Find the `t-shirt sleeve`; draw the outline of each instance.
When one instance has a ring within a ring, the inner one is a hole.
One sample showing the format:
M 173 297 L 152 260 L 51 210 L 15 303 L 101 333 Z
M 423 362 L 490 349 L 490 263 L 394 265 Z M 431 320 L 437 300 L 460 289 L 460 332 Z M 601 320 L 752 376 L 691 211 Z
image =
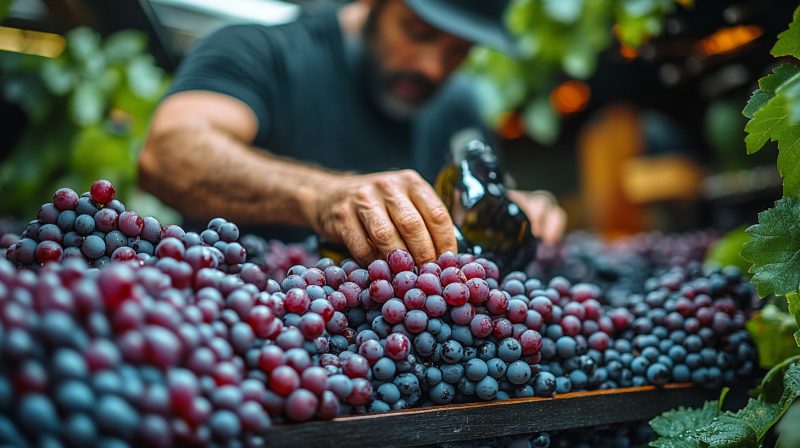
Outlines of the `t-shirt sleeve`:
M 268 32 L 266 27 L 259 25 L 235 25 L 225 27 L 212 33 L 196 42 L 182 61 L 176 73 L 172 84 L 168 91 L 167 96 L 180 92 L 202 90 L 228 95 L 241 101 L 251 108 L 258 120 L 258 132 L 255 141 L 263 141 L 269 133 L 271 110 L 270 75 L 273 62 L 272 53 L 268 44 Z

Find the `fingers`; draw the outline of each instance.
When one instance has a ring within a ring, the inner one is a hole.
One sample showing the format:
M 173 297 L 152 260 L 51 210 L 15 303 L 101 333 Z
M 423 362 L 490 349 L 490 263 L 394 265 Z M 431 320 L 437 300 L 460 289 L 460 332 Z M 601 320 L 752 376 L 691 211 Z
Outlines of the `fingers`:
M 549 193 L 539 193 L 523 192 L 512 190 L 507 191 L 508 198 L 519 205 L 525 213 L 531 223 L 531 233 L 542 240 L 546 244 L 554 244 L 558 242 L 563 234 L 566 226 L 567 216 L 564 210 L 557 204 Z
M 356 261 L 364 266 L 376 258 L 377 252 L 371 243 L 368 235 L 361 223 L 354 208 L 349 206 L 344 206 L 336 215 L 336 231 L 341 241 Z
M 409 196 L 413 204 L 419 212 L 424 222 L 433 244 L 435 252 L 437 256 L 445 252 L 457 253 L 457 247 L 452 219 L 447 209 L 442 202 L 431 186 L 423 182 L 415 186 L 409 190 Z
M 567 216 L 565 211 L 561 207 L 555 206 L 550 208 L 546 214 L 545 214 L 540 235 L 543 242 L 547 244 L 554 244 L 558 242 L 563 235 L 567 221 Z
M 546 226 L 549 212 L 553 205 L 548 198 L 540 196 L 533 196 L 528 198 L 528 209 L 524 210 L 531 221 L 533 235 L 541 237 Z
M 387 211 L 384 199 L 378 196 L 377 192 L 367 188 L 357 191 L 354 197 L 355 211 L 373 247 L 377 250 L 379 257 L 383 257 L 392 250 L 397 248 L 407 250 L 407 248 L 403 239 Z
M 437 255 L 434 244 L 426 224 L 420 212 L 407 195 L 401 194 L 393 194 L 388 197 L 386 201 L 387 210 L 389 215 L 399 232 L 415 261 L 419 264 L 435 260 Z
M 362 177 L 360 185 L 354 188 L 352 184 L 340 189 L 341 199 L 319 205 L 322 211 L 319 215 L 322 233 L 338 238 L 348 249 L 356 260 L 363 264 L 384 256 L 394 249 L 408 250 L 418 264 L 435 260 L 438 255 L 447 251 L 456 252 L 457 248 L 452 220 L 446 208 L 431 186 L 414 171 L 404 170 L 390 173 L 379 173 Z

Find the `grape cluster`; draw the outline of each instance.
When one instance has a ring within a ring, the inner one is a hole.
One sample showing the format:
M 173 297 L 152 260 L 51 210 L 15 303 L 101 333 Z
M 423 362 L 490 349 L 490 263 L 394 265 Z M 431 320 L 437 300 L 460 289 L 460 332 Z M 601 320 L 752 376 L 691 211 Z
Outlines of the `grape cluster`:
M 610 301 L 617 297 L 625 298 L 630 292 L 641 292 L 647 279 L 661 274 L 674 266 L 684 266 L 694 262 L 701 262 L 709 248 L 716 240 L 717 234 L 712 231 L 695 231 L 681 234 L 643 233 L 617 239 L 610 242 L 604 240 L 598 235 L 585 232 L 575 232 L 567 235 L 562 243 L 554 246 L 541 245 L 537 257 L 525 270 L 528 275 L 538 278 L 551 278 L 557 276 L 563 276 L 575 283 L 581 282 L 597 284 Z
M 600 305 L 599 288 L 588 284 L 571 285 L 564 277 L 553 277 L 544 293 L 554 298 L 549 323 L 543 332 L 542 371 L 555 374 L 558 392 L 599 388 L 603 389 L 690 381 L 712 388 L 731 383 L 738 378 L 748 378 L 755 373 L 756 351 L 749 335 L 744 328 L 747 310 L 751 310 L 757 297 L 752 288 L 735 268 L 703 274 L 696 264 L 687 268 L 675 267 L 661 276 L 648 279 L 646 288 L 642 294 L 631 293 L 623 306 Z
M 272 240 L 268 241 L 258 235 L 247 234 L 241 237 L 240 242 L 247 252 L 247 261 L 259 265 L 269 278 L 282 282 L 290 268 L 297 265 L 308 266 L 314 265 L 320 257 L 315 256 L 313 242 L 295 243 L 285 243 L 278 240 Z
M 273 273 L 290 262 L 310 259 L 301 246 L 287 246 L 240 234 L 237 226 L 219 217 L 198 233 L 126 211 L 108 181 L 97 181 L 83 197 L 61 188 L 19 237 L 2 236 L 0 250 L 0 443 L 15 445 L 60 443 L 67 446 L 189 446 L 259 444 L 273 422 L 299 422 L 343 415 L 460 402 L 550 395 L 577 390 L 684 381 L 715 385 L 751 373 L 755 351 L 742 327 L 754 293 L 733 269 L 703 274 L 695 266 L 677 267 L 645 280 L 641 291 L 632 290 L 617 304 L 610 303 L 602 287 L 556 276 L 545 282 L 517 271 L 501 277 L 495 262 L 472 255 L 445 253 L 435 261 L 417 267 L 408 251 L 396 250 L 364 267 L 348 259 L 338 265 L 326 257 L 312 263 L 291 265 L 280 277 Z

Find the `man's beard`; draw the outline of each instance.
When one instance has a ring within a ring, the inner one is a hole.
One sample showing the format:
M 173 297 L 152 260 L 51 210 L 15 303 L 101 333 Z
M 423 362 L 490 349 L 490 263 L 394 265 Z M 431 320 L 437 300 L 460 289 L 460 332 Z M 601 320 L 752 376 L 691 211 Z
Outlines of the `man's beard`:
M 370 15 L 361 37 L 362 45 L 362 66 L 369 95 L 381 110 L 389 116 L 398 121 L 409 121 L 438 90 L 439 84 L 431 81 L 420 73 L 408 71 L 382 71 L 377 48 L 371 43 L 375 42 L 375 27 L 378 10 L 373 10 Z M 400 97 L 392 90 L 398 82 L 411 83 L 418 92 L 417 98 L 412 100 Z

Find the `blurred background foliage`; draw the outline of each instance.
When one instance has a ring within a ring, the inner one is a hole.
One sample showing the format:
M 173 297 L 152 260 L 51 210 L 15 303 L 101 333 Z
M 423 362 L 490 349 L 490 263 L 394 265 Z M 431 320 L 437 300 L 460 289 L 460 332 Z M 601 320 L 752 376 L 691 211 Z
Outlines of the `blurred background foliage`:
M 525 133 L 540 144 L 552 144 L 559 137 L 560 117 L 554 105 L 559 99 L 566 110 L 584 107 L 589 94 L 579 89 L 582 84 L 572 84 L 573 88 L 558 92 L 552 90 L 564 76 L 579 80 L 586 80 L 594 74 L 600 54 L 614 44 L 620 46 L 622 53 L 633 57 L 639 45 L 660 33 L 666 16 L 675 10 L 678 3 L 689 8 L 692 4 L 692 0 L 514 0 L 507 13 L 508 27 L 517 38 L 521 57 L 514 59 L 488 49 L 480 48 L 473 52 L 468 69 L 479 75 L 480 94 L 486 119 L 497 128 L 504 126 L 506 120 L 517 119 Z M 517 111 L 517 115 L 508 116 L 508 111 Z
M 147 49 L 147 35 L 139 31 L 125 30 L 117 32 L 104 39 L 89 27 L 78 27 L 65 35 L 63 52 L 53 59 L 30 54 L 0 52 L 0 72 L 3 78 L 2 91 L 5 100 L 21 108 L 27 120 L 23 131 L 7 160 L 0 168 L 0 191 L 4 192 L 0 205 L 0 214 L 21 217 L 35 216 L 39 204 L 59 187 L 68 186 L 80 192 L 86 190 L 93 180 L 101 178 L 113 179 L 121 200 L 143 203 L 147 213 L 153 212 L 161 216 L 169 211 L 153 210 L 159 206 L 135 188 L 137 154 L 144 140 L 150 116 L 169 83 L 169 76 L 155 64 Z

